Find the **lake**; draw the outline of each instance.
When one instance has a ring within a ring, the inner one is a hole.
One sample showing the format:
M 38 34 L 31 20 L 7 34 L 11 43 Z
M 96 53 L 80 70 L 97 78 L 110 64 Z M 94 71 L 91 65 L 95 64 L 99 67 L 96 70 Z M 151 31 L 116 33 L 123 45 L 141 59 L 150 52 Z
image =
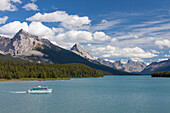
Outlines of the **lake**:
M 0 113 L 170 113 L 170 78 L 152 78 L 149 76 L 106 76 L 103 78 L 86 78 L 73 80 L 47 81 L 4 81 L 0 82 Z M 53 93 L 49 94 L 29 94 L 24 92 L 30 88 L 35 85 L 46 85 L 50 88 L 53 88 Z

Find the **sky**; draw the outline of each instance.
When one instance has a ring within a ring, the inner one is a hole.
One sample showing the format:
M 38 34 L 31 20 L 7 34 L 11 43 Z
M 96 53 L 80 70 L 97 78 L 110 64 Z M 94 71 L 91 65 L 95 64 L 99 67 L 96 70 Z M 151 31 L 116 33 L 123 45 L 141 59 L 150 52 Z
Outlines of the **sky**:
M 66 49 L 70 49 L 75 43 L 79 43 L 81 45 L 91 53 L 94 57 L 98 58 L 99 57 L 111 61 L 116 61 L 120 60 L 125 63 L 128 60 L 138 61 L 148 63 L 165 60 L 170 58 L 170 0 L 83 0 L 85 1 L 77 0 L 1 0 L 0 7 L 0 35 L 6 36 L 11 38 L 21 29 L 23 29 L 34 35 L 40 36 L 40 37 L 48 39 L 53 43 Z

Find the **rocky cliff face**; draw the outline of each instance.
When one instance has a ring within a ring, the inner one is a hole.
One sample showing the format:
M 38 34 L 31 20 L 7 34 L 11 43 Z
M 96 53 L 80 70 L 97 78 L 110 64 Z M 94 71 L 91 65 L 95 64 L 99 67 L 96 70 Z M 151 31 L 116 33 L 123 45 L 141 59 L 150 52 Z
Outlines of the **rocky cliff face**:
M 87 59 L 94 60 L 93 56 L 85 49 L 78 44 L 75 44 L 71 49 L 71 51 L 77 54 L 82 57 L 86 58 Z
M 143 71 L 146 67 L 146 64 L 138 62 L 137 62 L 130 60 L 129 60 L 125 66 L 125 67 L 124 71 L 133 72 L 139 72 Z
M 0 36 L 0 51 L 4 53 L 4 52 L 8 52 L 8 47 L 11 42 L 11 39 L 3 36 Z
M 12 39 L 4 37 L 0 37 L 0 50 L 5 53 L 7 54 L 11 54 L 13 56 L 33 56 L 31 55 L 39 56 L 43 56 L 43 53 L 39 52 L 40 51 L 35 50 L 35 48 L 40 47 L 45 44 L 45 45 L 49 47 L 50 46 L 50 42 L 48 40 L 40 38 L 40 37 L 33 35 L 30 34 L 22 29 L 12 38 Z
M 159 62 L 154 62 L 147 66 L 141 73 L 144 74 L 150 74 L 154 72 L 166 71 L 170 71 L 170 59 L 167 60 Z
M 127 64 L 123 64 L 119 61 L 114 62 L 114 63 L 107 61 L 103 60 L 105 59 L 98 58 L 97 60 L 102 64 L 106 65 L 110 67 L 125 71 L 130 72 L 141 72 L 146 66 L 146 64 L 138 62 L 135 62 L 131 60 L 128 61 Z
M 37 50 L 37 48 L 43 48 L 44 46 L 44 45 L 50 48 L 51 46 L 51 42 L 46 39 L 44 39 L 34 35 L 32 35 L 22 29 L 12 38 L 13 39 L 1 36 L 0 37 L 0 54 L 10 54 L 12 56 L 17 57 L 31 61 L 42 62 L 53 63 L 49 60 L 42 57 L 45 55 L 45 54 Z
M 113 68 L 119 69 L 120 70 L 125 70 L 125 66 L 119 61 L 117 61 L 113 63 Z M 128 70 L 128 72 L 129 72 L 129 71 Z

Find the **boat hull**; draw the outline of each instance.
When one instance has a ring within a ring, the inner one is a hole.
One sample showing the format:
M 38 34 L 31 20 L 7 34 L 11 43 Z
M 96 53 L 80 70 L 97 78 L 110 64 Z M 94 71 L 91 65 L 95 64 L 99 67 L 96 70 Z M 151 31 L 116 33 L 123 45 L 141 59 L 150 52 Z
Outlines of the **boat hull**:
M 30 89 L 26 92 L 31 93 L 52 93 L 52 89 L 44 90 L 30 90 Z

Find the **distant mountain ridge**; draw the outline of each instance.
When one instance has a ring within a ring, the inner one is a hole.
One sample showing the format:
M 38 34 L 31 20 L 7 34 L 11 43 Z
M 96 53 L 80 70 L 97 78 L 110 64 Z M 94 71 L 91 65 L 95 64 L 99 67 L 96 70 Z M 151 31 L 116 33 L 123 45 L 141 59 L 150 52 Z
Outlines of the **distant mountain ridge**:
M 111 67 L 121 70 L 128 72 L 141 72 L 144 68 L 145 70 L 146 64 L 138 62 L 132 61 L 133 60 L 128 60 L 127 64 L 123 64 L 119 61 L 114 62 L 106 61 L 103 59 L 99 58 L 96 60 L 103 64 L 108 66 Z
M 131 73 L 129 73 L 108 67 L 104 65 L 91 62 L 85 58 L 82 57 L 78 55 L 71 51 L 67 50 L 64 49 L 58 46 L 52 44 L 49 40 L 38 37 L 39 36 L 32 35 L 22 29 L 12 38 L 12 39 L 4 37 L 0 37 L 0 48 L 1 46 L 0 50 L 2 53 L 9 54 L 14 57 L 16 57 L 28 60 L 33 62 L 37 62 L 56 63 L 62 64 L 71 63 L 81 63 L 101 71 L 105 74 L 112 74 L 117 75 L 115 74 L 127 75 Z M 81 50 L 85 51 L 89 56 L 88 52 L 81 48 Z
M 150 74 L 154 72 L 168 71 L 170 71 L 170 59 L 167 60 L 159 62 L 154 62 L 147 66 L 141 73 L 144 74 Z
M 89 60 L 91 62 L 99 64 L 102 64 L 110 67 L 113 68 L 124 71 L 129 72 L 141 72 L 146 66 L 146 64 L 138 62 L 137 62 L 130 60 L 126 63 L 128 64 L 123 64 L 119 61 L 113 62 L 107 61 L 101 58 L 94 59 L 93 57 L 88 51 L 78 44 L 76 44 L 71 48 L 71 52 L 72 51 L 78 55 Z

